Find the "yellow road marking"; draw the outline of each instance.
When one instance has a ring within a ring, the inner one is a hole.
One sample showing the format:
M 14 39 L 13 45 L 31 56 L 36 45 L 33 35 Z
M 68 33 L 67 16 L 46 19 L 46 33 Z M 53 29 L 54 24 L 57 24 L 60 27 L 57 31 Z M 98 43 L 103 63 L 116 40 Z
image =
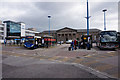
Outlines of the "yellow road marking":
M 13 54 L 12 55 L 17 56 L 21 56 L 23 55 L 17 54 Z
M 47 60 L 54 60 L 60 57 L 55 56 Z
M 100 71 L 105 71 L 105 70 L 113 68 L 113 66 L 111 65 L 102 65 L 95 68 L 96 69 Z
M 97 60 L 101 60 L 108 57 L 109 56 L 100 56 L 94 57 L 94 56 L 90 58 L 93 58 Z
M 36 58 L 40 59 L 38 58 L 42 59 L 44 59 L 38 56 L 27 56 L 30 57 Z
M 90 61 L 92 62 L 88 62 L 84 63 L 84 65 L 88 65 L 93 64 L 98 62 L 96 61 Z
M 87 58 L 91 57 L 93 56 L 84 56 Z
M 2 54 L 12 55 L 15 56 L 26 57 L 31 57 L 29 55 L 19 54 L 15 53 L 7 52 L 4 51 Z
M 92 58 L 98 60 L 98 59 L 102 59 L 108 56 L 104 56 L 98 55 L 100 56 L 95 57 L 95 55 L 92 56 L 85 56 L 88 58 Z
M 45 60 L 43 59 L 39 58 L 41 59 L 39 60 Z
M 59 60 L 64 62 L 71 59 L 72 58 L 70 58 L 65 58 L 61 60 Z
M 100 56 L 100 58 L 105 58 L 109 56 L 102 56 L 104 55 Z
M 98 57 L 91 56 L 91 58 L 95 59 L 98 60 L 96 59 L 100 59 L 102 58 Z
M 119 55 L 115 53 L 116 54 L 112 54 L 108 53 L 106 54 L 103 55 L 110 57 L 109 56 L 113 57 L 111 56 L 114 56 Z
M 117 53 L 116 52 L 113 52 L 109 53 L 106 54 L 110 55 L 117 55 Z
M 61 62 L 63 61 L 59 61 L 57 62 Z
M 108 54 L 111 55 L 119 55 L 116 53 L 112 54 Z
M 84 60 L 82 59 L 78 59 L 73 62 L 78 63 L 79 63 Z

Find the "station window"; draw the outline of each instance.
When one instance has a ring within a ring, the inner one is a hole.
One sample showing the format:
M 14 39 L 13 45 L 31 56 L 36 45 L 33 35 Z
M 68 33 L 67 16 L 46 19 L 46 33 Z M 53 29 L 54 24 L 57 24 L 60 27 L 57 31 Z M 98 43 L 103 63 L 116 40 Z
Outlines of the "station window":
M 60 36 L 60 34 L 57 35 Z
M 68 35 L 71 36 L 71 34 Z
M 75 34 L 72 35 L 75 36 Z

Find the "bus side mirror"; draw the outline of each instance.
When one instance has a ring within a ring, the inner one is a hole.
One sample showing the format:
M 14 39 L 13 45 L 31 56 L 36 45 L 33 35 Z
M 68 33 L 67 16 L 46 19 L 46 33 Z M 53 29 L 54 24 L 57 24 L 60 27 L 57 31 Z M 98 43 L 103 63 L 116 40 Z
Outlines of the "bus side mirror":
M 117 36 L 120 36 L 120 32 L 117 32 Z

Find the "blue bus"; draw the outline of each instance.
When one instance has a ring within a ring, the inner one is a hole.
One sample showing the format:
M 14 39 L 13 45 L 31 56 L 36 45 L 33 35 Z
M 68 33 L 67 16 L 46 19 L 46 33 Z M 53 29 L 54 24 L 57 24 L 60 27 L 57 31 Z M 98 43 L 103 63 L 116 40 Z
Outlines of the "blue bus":
M 30 49 L 34 49 L 40 47 L 41 43 L 41 37 L 28 36 L 26 36 L 24 44 L 24 47 Z

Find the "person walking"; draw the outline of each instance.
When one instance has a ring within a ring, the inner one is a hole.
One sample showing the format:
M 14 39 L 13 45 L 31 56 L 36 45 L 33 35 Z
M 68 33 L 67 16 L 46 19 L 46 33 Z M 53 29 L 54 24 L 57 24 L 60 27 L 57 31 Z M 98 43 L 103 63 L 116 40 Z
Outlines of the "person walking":
M 73 39 L 71 43 L 72 51 L 74 50 L 74 43 Z

